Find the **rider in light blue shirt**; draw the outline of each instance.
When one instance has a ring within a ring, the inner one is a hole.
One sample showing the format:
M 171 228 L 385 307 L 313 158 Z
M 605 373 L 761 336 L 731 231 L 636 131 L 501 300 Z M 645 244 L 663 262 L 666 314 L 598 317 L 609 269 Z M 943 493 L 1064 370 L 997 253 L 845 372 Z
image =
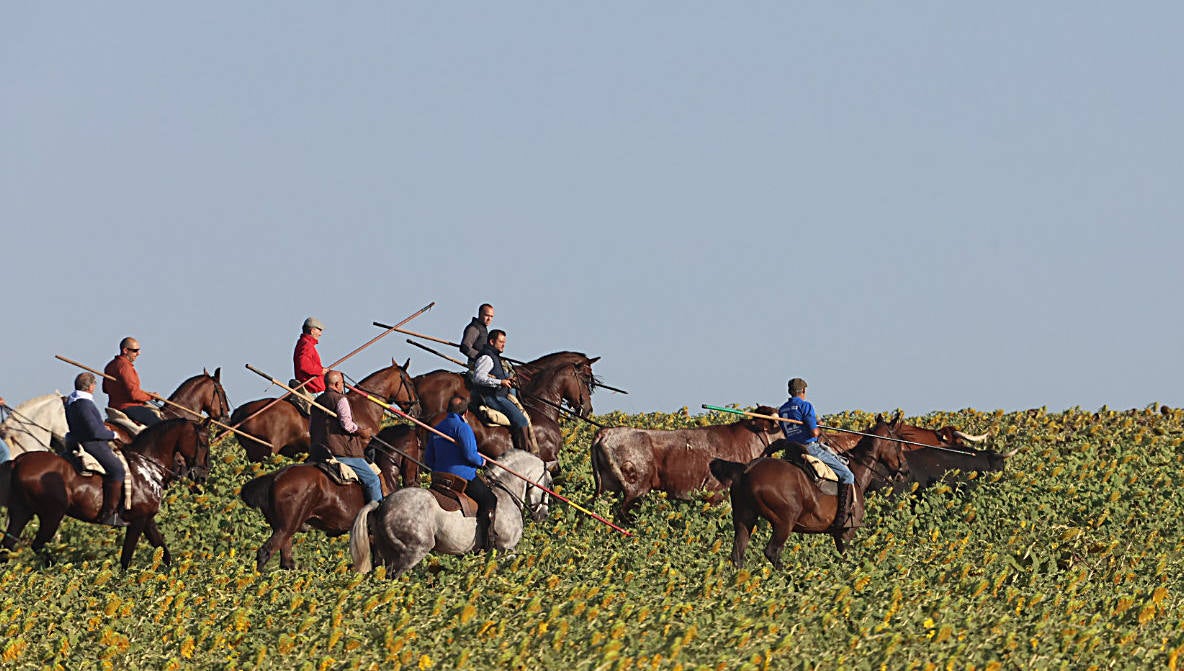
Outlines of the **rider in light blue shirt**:
M 832 526 L 832 531 L 839 531 L 843 528 L 851 502 L 854 497 L 854 476 L 843 460 L 827 446 L 818 440 L 821 432 L 818 426 L 816 413 L 812 404 L 806 398 L 807 383 L 803 378 L 792 378 L 788 383 L 789 400 L 778 410 L 779 417 L 795 420 L 800 423 L 781 423 L 786 440 L 803 446 L 806 452 L 822 461 L 832 468 L 839 479 L 836 516 Z

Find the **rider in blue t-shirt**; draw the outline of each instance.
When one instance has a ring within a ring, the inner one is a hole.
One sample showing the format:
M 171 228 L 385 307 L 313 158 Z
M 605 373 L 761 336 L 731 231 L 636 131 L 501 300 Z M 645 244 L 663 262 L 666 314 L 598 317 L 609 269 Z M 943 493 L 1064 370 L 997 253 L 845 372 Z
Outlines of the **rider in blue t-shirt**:
M 803 378 L 792 378 L 788 383 L 789 400 L 779 408 L 778 415 L 783 418 L 794 420 L 801 423 L 781 423 L 785 438 L 791 442 L 802 445 L 808 453 L 829 465 L 839 478 L 838 496 L 835 520 L 832 524 L 832 530 L 839 531 L 843 528 L 851 502 L 854 498 L 854 476 L 843 460 L 827 446 L 818 440 L 821 432 L 818 426 L 816 413 L 813 406 L 806 398 L 807 383 Z

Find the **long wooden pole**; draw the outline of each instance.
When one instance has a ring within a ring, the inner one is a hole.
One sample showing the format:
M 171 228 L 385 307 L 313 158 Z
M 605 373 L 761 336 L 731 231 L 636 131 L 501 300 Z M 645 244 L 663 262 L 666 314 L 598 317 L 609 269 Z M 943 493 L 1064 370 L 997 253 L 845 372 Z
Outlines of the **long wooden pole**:
M 263 440 L 245 433 L 211 418 L 204 417 L 201 413 L 156 394 L 149 392 L 145 392 L 151 397 L 192 415 L 202 420 L 208 421 L 212 424 L 237 433 L 271 448 L 271 444 Z M 54 355 L 57 359 L 80 368 L 108 380 L 117 381 L 114 377 L 61 355 Z
M 404 457 L 414 462 L 424 468 L 429 470 L 429 467 L 421 461 L 381 439 L 376 434 L 370 438 L 371 440 L 378 443 L 378 445 L 394 453 Z M 253 372 L 268 380 L 273 384 L 289 391 L 293 392 L 294 388 L 288 386 L 261 370 L 248 363 L 246 367 Z M 334 418 L 338 417 L 337 413 L 314 401 L 310 401 L 310 403 Z
M 459 360 L 446 355 L 432 348 L 410 339 L 406 339 L 406 342 L 411 345 L 424 350 L 448 361 L 467 369 L 467 365 Z
M 573 501 L 511 469 L 499 462 L 486 455 L 482 454 L 486 461 L 499 467 L 529 484 L 570 505 L 579 511 L 584 513 L 626 536 L 633 537 L 632 533 L 616 525 L 599 515 L 577 504 Z M 455 439 L 423 422 L 394 407 L 378 398 L 351 385 L 345 385 L 351 390 L 364 396 L 368 399 L 396 415 L 408 420 L 425 429 L 455 444 Z
M 819 428 L 834 431 L 881 439 L 890 440 L 904 444 L 953 452 L 961 454 L 973 454 L 969 452 L 958 450 L 896 438 L 887 438 L 873 434 L 819 424 Z M 796 424 L 805 424 L 802 421 L 740 410 L 707 404 L 701 404 L 703 409 L 713 410 L 756 418 Z
M 424 339 L 429 341 L 454 347 L 461 347 L 458 343 L 453 342 L 408 330 L 396 328 L 395 331 L 408 335 Z M 593 382 L 594 386 L 600 387 L 617 393 L 628 394 L 628 391 L 598 382 Z M 535 367 L 531 363 L 518 360 L 503 356 L 503 359 L 517 366 Z M 467 364 L 455 360 L 438 353 L 432 350 L 428 350 L 463 366 L 467 368 Z M 376 327 L 385 328 L 393 328 L 383 323 L 375 321 L 371 323 Z M 409 340 L 407 341 L 413 345 L 422 346 Z
M 436 305 L 434 301 L 404 319 L 395 326 L 387 328 L 387 330 L 371 339 L 359 347 L 329 365 L 328 368 L 334 368 L 367 348 L 401 326 L 420 316 Z M 301 389 L 316 377 L 312 377 L 300 383 L 294 388 L 285 387 L 288 391 L 238 422 L 235 427 L 239 426 L 256 417 L 275 405 L 282 400 Z M 215 437 L 215 441 L 224 436 Z

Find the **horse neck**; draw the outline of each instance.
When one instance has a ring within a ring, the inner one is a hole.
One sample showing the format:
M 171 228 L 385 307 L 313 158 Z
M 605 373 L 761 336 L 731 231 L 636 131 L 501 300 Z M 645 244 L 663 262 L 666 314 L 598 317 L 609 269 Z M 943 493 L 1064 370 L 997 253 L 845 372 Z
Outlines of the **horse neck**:
M 876 439 L 865 438 L 847 453 L 849 460 L 849 467 L 855 477 L 855 483 L 860 492 L 866 491 L 872 479 L 876 474 L 870 465 L 878 462 L 882 464 L 875 452 Z
M 214 402 L 212 397 L 218 393 L 212 387 L 201 384 L 207 377 L 199 375 L 185 381 L 167 398 L 171 402 L 197 412 L 204 412 L 209 415 L 213 415 Z M 193 418 L 186 413 L 170 405 L 166 405 L 161 415 L 166 418 Z
M 416 389 L 416 380 L 411 378 L 400 368 L 393 366 L 376 372 L 359 382 L 357 387 L 362 390 L 385 400 L 393 397 L 397 392 L 403 399 L 395 398 L 396 402 L 402 403 L 412 403 L 419 399 Z

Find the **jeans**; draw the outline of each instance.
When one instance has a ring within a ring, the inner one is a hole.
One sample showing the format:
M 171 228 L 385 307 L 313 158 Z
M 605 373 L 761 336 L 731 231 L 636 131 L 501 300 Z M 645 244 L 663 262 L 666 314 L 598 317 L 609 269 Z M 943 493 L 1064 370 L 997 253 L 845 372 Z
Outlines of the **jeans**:
M 5 441 L 0 437 L 0 463 L 3 463 L 11 459 L 11 452 L 9 447 Z
M 493 395 L 486 395 L 481 398 L 486 406 L 499 411 L 506 415 L 509 419 L 512 427 L 519 428 L 528 427 L 528 421 L 524 413 L 508 397 Z
M 382 492 L 381 482 L 379 478 L 371 469 L 368 462 L 365 459 L 357 457 L 342 457 L 338 456 L 336 460 L 351 467 L 356 473 L 365 492 L 366 500 L 367 503 L 381 501 L 383 497 Z
M 809 454 L 819 459 L 832 468 L 838 477 L 840 484 L 848 485 L 854 483 L 854 476 L 852 472 L 845 464 L 841 458 L 817 442 L 813 442 L 806 445 L 806 449 Z

